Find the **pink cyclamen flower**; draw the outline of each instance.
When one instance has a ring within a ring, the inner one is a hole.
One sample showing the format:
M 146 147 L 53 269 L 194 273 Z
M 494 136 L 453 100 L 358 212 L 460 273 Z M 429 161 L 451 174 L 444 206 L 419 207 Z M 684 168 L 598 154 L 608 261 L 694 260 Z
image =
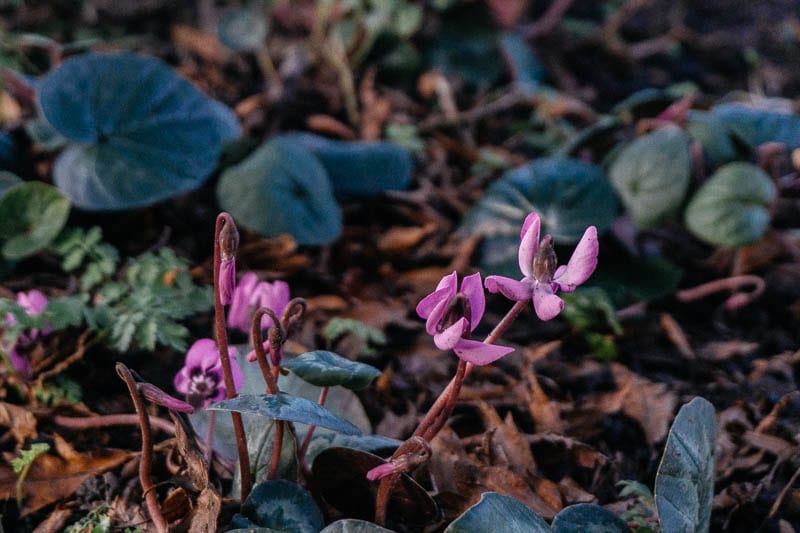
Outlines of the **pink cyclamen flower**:
M 290 299 L 289 285 L 284 281 L 266 282 L 259 282 L 255 273 L 247 272 L 242 278 L 234 290 L 228 316 L 228 327 L 239 329 L 246 333 L 250 333 L 252 315 L 257 308 L 268 307 L 280 318 Z M 272 326 L 272 319 L 266 315 L 262 319 L 261 325 L 262 329 Z
M 387 462 L 377 466 L 368 471 L 366 475 L 367 479 L 371 481 L 376 481 L 395 473 L 396 469 L 395 465 L 391 462 Z
M 31 365 L 29 360 L 25 355 L 21 354 L 17 351 L 17 346 L 28 344 L 32 342 L 39 337 L 51 333 L 51 327 L 46 327 L 41 330 L 33 329 L 19 335 L 16 345 L 2 347 L 7 353 L 10 362 L 15 371 L 25 377 L 30 377 L 31 371 Z M 21 292 L 16 295 L 16 303 L 25 310 L 29 316 L 33 316 L 41 314 L 45 309 L 48 303 L 48 298 L 41 292 L 35 289 L 27 292 Z M 6 317 L 6 323 L 10 325 L 17 325 L 17 320 L 10 312 Z
M 173 383 L 176 390 L 187 396 L 188 403 L 195 407 L 205 408 L 210 403 L 220 401 L 226 397 L 226 391 L 218 348 L 214 340 L 210 339 L 199 339 L 191 346 L 186 355 L 185 364 L 176 375 Z M 238 392 L 243 382 L 243 374 L 235 358 L 236 354 L 236 348 L 230 347 L 228 349 L 235 388 Z
M 513 348 L 488 344 L 466 338 L 478 325 L 485 311 L 485 298 L 479 273 L 464 277 L 459 293 L 457 273 L 455 272 L 442 278 L 435 291 L 421 300 L 416 309 L 417 314 L 426 320 L 426 331 L 434 337 L 434 342 L 439 349 L 446 350 L 452 349 L 462 360 L 478 365 L 486 365 L 513 351 Z
M 573 292 L 577 286 L 585 282 L 596 269 L 599 247 L 596 227 L 590 226 L 585 232 L 567 264 L 556 267 L 557 261 L 552 244 L 552 236 L 546 235 L 539 243 L 540 229 L 540 219 L 537 213 L 531 213 L 526 218 L 522 226 L 518 260 L 523 277 L 520 281 L 500 276 L 488 276 L 485 281 L 486 287 L 492 293 L 499 292 L 511 300 L 521 301 L 532 299 L 536 315 L 543 321 L 552 319 L 562 311 L 564 304 L 563 300 L 555 294 L 559 288 L 563 292 Z

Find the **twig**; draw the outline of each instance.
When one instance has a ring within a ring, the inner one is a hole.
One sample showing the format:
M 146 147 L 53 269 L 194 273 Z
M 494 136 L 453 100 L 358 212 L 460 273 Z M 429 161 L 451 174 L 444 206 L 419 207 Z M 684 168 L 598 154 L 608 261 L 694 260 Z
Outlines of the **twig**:
M 771 508 L 765 520 L 770 520 L 776 515 L 780 508 L 786 496 L 791 489 L 793 485 L 800 475 L 800 467 L 794 473 L 788 482 L 783 488 L 776 499 Z
M 725 302 L 725 307 L 729 310 L 736 310 L 749 304 L 761 295 L 765 291 L 766 284 L 761 277 L 753 275 L 740 275 L 721 279 L 706 283 L 692 288 L 679 291 L 676 294 L 677 299 L 682 302 L 688 302 L 696 300 L 724 290 L 738 291 L 731 295 Z M 750 285 L 753 289 L 748 292 L 742 292 L 741 289 Z
M 232 224 L 235 231 L 235 227 L 232 217 L 224 212 L 219 214 L 216 220 L 214 242 L 213 273 L 215 321 L 215 329 L 217 343 L 226 391 L 226 397 L 231 400 L 237 396 L 228 349 L 228 342 L 224 311 L 220 295 L 220 281 L 219 276 L 222 250 L 220 241 L 222 234 L 223 226 Z M 246 438 L 241 413 L 235 411 L 231 411 L 234 432 L 236 439 L 240 468 L 241 488 L 240 492 L 242 503 L 246 500 L 251 488 L 252 483 Z
M 137 425 L 140 423 L 139 416 L 135 414 L 114 414 L 107 415 L 84 417 L 71 417 L 58 415 L 53 418 L 53 422 L 62 427 L 79 430 L 98 428 L 123 425 Z M 149 420 L 152 427 L 170 434 L 175 434 L 175 427 L 170 421 L 150 415 Z
M 460 112 L 454 115 L 436 115 L 419 123 L 418 130 L 422 134 L 441 127 L 445 127 L 454 126 L 465 123 L 471 123 L 481 119 L 521 104 L 533 104 L 537 99 L 516 90 L 503 95 L 488 103 L 476 106 L 468 110 Z
M 139 466 L 139 477 L 149 514 L 158 533 L 168 533 L 168 525 L 161 512 L 154 485 L 150 477 L 150 471 L 153 449 L 151 434 L 150 420 L 145 410 L 143 402 L 135 381 L 129 369 L 123 363 L 116 363 L 116 370 L 127 386 L 137 414 L 142 434 L 142 451 Z
M 525 30 L 525 39 L 533 39 L 552 32 L 559 23 L 572 4 L 574 0 L 555 0 L 548 8 L 542 16 Z

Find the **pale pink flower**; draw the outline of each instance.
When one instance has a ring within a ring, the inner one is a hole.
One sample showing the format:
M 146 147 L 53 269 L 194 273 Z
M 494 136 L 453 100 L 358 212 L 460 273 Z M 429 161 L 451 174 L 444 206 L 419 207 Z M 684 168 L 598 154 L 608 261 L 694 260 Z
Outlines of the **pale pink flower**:
M 426 331 L 434 337 L 434 342 L 439 349 L 446 350 L 452 349 L 462 360 L 478 365 L 486 365 L 513 351 L 513 348 L 489 344 L 469 339 L 468 335 L 476 329 L 485 311 L 485 298 L 479 273 L 464 277 L 459 293 L 457 273 L 455 272 L 442 278 L 435 291 L 421 300 L 416 309 L 417 314 L 426 320 Z
M 205 408 L 210 403 L 220 401 L 226 397 L 226 391 L 218 348 L 215 341 L 211 339 L 198 339 L 187 352 L 184 365 L 175 376 L 173 384 L 177 391 L 187 396 L 188 403 L 195 407 Z M 237 350 L 233 347 L 228 348 L 235 389 L 239 391 L 243 383 L 243 374 L 235 358 Z
M 488 276 L 485 281 L 486 287 L 492 293 L 499 292 L 511 300 L 520 301 L 532 299 L 536 314 L 542 320 L 550 320 L 562 311 L 565 302 L 555 294 L 559 289 L 564 292 L 572 292 L 589 278 L 597 266 L 599 247 L 596 227 L 591 226 L 586 230 L 567 264 L 556 267 L 557 261 L 552 244 L 552 236 L 546 235 L 539 243 L 540 229 L 540 220 L 538 214 L 532 213 L 526 217 L 521 230 L 521 242 L 518 255 L 519 266 L 523 276 L 522 281 L 500 276 Z
M 246 333 L 250 333 L 252 315 L 258 308 L 265 307 L 270 309 L 280 318 L 290 299 L 289 285 L 284 281 L 266 282 L 259 282 L 255 273 L 247 272 L 242 278 L 234 290 L 228 314 L 228 323 L 229 327 L 238 329 Z M 261 324 L 262 329 L 272 326 L 272 319 L 266 314 L 262 319 Z

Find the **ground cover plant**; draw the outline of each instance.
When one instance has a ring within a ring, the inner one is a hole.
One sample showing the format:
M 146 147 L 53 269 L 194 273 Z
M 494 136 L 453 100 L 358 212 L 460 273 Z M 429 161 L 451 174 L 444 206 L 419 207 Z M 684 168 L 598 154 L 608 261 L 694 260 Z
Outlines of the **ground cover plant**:
M 71 1 L 0 4 L 0 487 L 4 531 L 574 532 L 796 531 L 800 525 L 799 261 L 800 119 L 797 110 L 800 9 L 789 0 L 755 4 L 642 1 L 353 0 L 134 2 Z

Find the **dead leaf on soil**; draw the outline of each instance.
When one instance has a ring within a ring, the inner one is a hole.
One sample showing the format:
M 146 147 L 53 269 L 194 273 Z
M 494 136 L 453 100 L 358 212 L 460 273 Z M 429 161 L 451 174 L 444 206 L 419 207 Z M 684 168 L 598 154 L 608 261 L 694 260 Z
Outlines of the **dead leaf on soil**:
M 503 421 L 494 408 L 489 406 L 486 402 L 480 401 L 478 405 L 486 430 L 492 432 L 489 444 L 491 448 L 499 447 L 508 462 L 508 467 L 520 474 L 525 474 L 536 471 L 536 464 L 530 449 L 530 444 L 520 433 L 510 413 Z M 490 448 L 488 451 L 490 456 L 495 455 Z
M 8 427 L 18 446 L 21 446 L 28 438 L 35 438 L 37 434 L 36 429 L 37 422 L 33 414 L 28 410 L 22 407 L 12 404 L 4 402 L 0 402 L 0 426 Z
M 663 383 L 654 383 L 632 372 L 623 365 L 611 362 L 610 367 L 618 388 L 612 392 L 601 394 L 589 401 L 588 407 L 596 409 L 606 414 L 622 413 L 637 421 L 644 431 L 648 444 L 653 445 L 662 441 L 666 436 L 673 418 L 678 401 L 676 393 Z
M 24 501 L 22 511 L 23 516 L 38 510 L 47 505 L 72 495 L 85 479 L 122 464 L 135 454 L 126 450 L 104 449 L 82 453 L 78 452 L 58 434 L 54 434 L 55 447 L 58 455 L 46 454 L 39 456 L 33 463 L 23 484 Z M 9 465 L 0 465 L 0 499 L 6 500 L 16 498 L 17 475 Z M 13 454 L 4 454 L 8 463 L 13 458 Z

